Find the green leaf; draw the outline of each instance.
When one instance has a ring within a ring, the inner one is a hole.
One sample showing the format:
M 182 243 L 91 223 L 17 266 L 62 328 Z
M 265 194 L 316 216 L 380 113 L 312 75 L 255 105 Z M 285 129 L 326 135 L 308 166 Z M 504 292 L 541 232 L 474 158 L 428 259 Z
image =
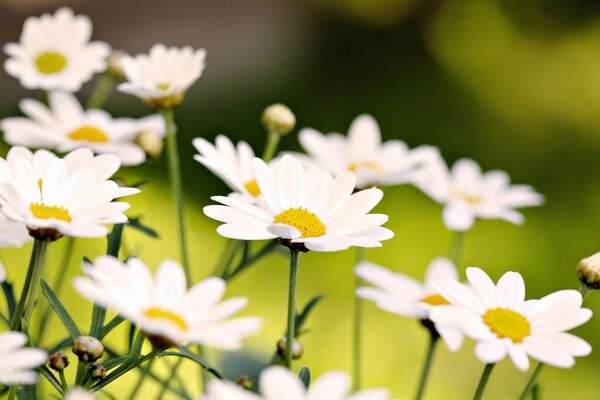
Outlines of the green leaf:
M 141 217 L 136 217 L 134 218 L 129 218 L 129 220 L 127 224 L 132 228 L 137 230 L 145 234 L 150 237 L 155 238 L 159 238 L 159 235 L 157 231 L 145 225 L 141 222 Z
M 81 335 L 81 333 L 74 321 L 67 311 L 58 298 L 46 282 L 42 279 L 41 284 L 42 288 L 42 292 L 57 315 L 73 339 Z
M 314 308 L 320 301 L 324 299 L 324 295 L 318 295 L 313 298 L 309 301 L 301 312 L 296 315 L 295 320 L 295 329 L 296 337 L 298 337 L 307 318 Z
M 107 254 L 118 258 L 119 251 L 121 246 L 122 237 L 124 226 L 124 224 L 115 224 L 112 231 L 107 237 L 108 241 L 107 248 Z
M 37 369 L 43 377 L 45 377 L 48 382 L 62 395 L 64 392 L 61 384 L 47 366 L 43 365 L 37 368 Z
M 184 346 L 178 346 L 179 352 L 171 351 L 164 351 L 159 353 L 159 356 L 174 356 L 186 358 L 197 363 L 204 369 L 219 379 L 223 379 L 221 374 L 215 369 L 209 366 L 197 355 L 192 352 Z
M 70 336 L 60 341 L 55 345 L 48 350 L 48 354 L 53 354 L 57 352 L 62 350 L 72 344 L 73 340 Z
M 125 321 L 125 318 L 119 315 L 117 315 L 111 320 L 99 331 L 98 335 L 98 339 L 101 340 L 109 333 L 118 326 L 124 321 Z
M 7 282 L 2 282 L 1 284 L 7 304 L 9 313 L 9 320 L 13 318 L 12 317 L 15 311 L 16 307 L 16 302 L 12 285 Z
M 310 384 L 311 378 L 311 374 L 309 368 L 305 367 L 304 367 L 300 370 L 299 375 L 300 380 L 304 383 L 304 384 L 306 388 L 308 388 Z

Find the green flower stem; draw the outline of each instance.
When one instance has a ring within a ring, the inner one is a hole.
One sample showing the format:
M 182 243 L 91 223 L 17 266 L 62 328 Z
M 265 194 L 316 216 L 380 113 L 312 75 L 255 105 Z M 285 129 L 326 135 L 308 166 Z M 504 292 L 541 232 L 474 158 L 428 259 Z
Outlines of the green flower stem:
M 173 381 L 177 374 L 177 371 L 183 361 L 183 358 L 179 358 L 171 369 L 171 371 L 167 379 L 163 380 L 161 384 L 161 388 L 159 393 L 156 398 L 156 400 L 161 400 L 166 393 L 169 383 Z
M 189 263 L 187 240 L 185 226 L 185 219 L 183 199 L 183 190 L 179 154 L 177 145 L 176 128 L 174 121 L 174 114 L 172 109 L 163 109 L 161 112 L 164 118 L 166 127 L 166 138 L 168 154 L 167 153 L 169 175 L 172 187 L 173 198 L 176 206 L 177 217 L 178 235 L 181 261 L 184 269 L 188 285 L 192 283 L 191 271 Z
M 134 386 L 132 391 L 129 397 L 126 397 L 130 400 L 134 400 L 140 391 L 140 390 L 143 385 L 145 379 L 148 375 L 149 374 L 145 373 L 142 372 L 138 380 Z M 150 372 L 154 361 L 155 361 L 157 353 L 153 352 L 152 356 L 149 360 L 147 365 L 146 366 L 147 371 Z
M 28 330 L 30 320 L 38 290 L 47 251 L 48 241 L 40 239 L 35 239 L 27 274 L 23 289 L 17 306 L 11 320 L 11 330 L 19 330 L 21 319 L 22 317 Z
M 286 339 L 285 366 L 289 369 L 291 369 L 292 359 L 292 350 L 295 337 L 295 327 L 296 295 L 296 288 L 299 260 L 299 250 L 290 249 L 290 266 L 288 298 L 288 314 Z
M 454 232 L 454 237 L 450 253 L 450 257 L 456 266 L 456 267 L 460 269 L 460 264 L 459 266 L 461 260 L 464 247 L 465 232 Z
M 486 364 L 481 376 L 477 387 L 474 395 L 473 400 L 480 400 L 482 397 L 486 386 L 495 364 Z
M 59 373 L 60 381 L 64 392 L 66 392 L 67 391 L 69 387 L 64 373 L 64 370 L 60 370 Z
M 224 277 L 228 272 L 229 268 L 239 249 L 242 245 L 243 241 L 232 239 L 227 239 L 226 245 L 218 262 L 211 276 Z
M 273 131 L 268 131 L 267 141 L 261 158 L 266 162 L 271 160 L 275 154 L 281 137 L 281 135 Z
M 423 398 L 428 380 L 429 375 L 437 343 L 440 337 L 437 333 L 430 329 L 430 339 L 428 349 L 426 355 L 425 361 L 420 379 L 418 388 L 417 393 L 415 397 L 416 400 L 420 400 Z
M 100 76 L 88 101 L 86 105 L 86 109 L 98 109 L 103 107 L 111 93 L 115 84 L 115 80 L 109 73 L 105 73 Z
M 77 366 L 76 377 L 75 382 L 75 386 L 83 386 L 83 382 L 84 382 L 86 377 L 89 365 L 89 362 L 79 360 Z
M 352 383 L 354 391 L 361 389 L 361 372 L 362 328 L 362 320 L 363 300 L 355 295 L 356 289 L 362 285 L 362 280 L 356 275 L 353 297 L 354 299 L 354 310 L 353 333 L 353 348 L 352 352 L 353 356 L 353 370 Z M 366 259 L 366 249 L 361 247 L 356 247 L 356 265 Z
M 537 379 L 543 368 L 544 364 L 540 362 L 532 374 L 528 382 L 519 398 L 519 400 L 526 400 L 536 385 Z

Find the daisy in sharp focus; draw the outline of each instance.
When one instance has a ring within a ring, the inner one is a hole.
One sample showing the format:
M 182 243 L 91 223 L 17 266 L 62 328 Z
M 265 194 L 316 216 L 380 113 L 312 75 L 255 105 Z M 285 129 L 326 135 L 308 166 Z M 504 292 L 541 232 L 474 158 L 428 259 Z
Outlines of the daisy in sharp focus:
M 399 140 L 392 140 L 382 143 L 380 129 L 375 119 L 369 115 L 360 115 L 352 122 L 347 137 L 337 133 L 332 133 L 325 135 L 311 128 L 302 129 L 299 134 L 299 140 L 303 148 L 309 155 L 312 161 L 331 174 L 337 176 L 349 170 L 357 174 L 357 188 L 363 188 L 374 186 L 386 186 L 411 182 L 413 173 L 424 166 L 432 160 L 439 157 L 439 153 L 436 148 L 429 146 L 422 146 L 411 151 L 405 143 Z
M 566 332 L 587 322 L 592 316 L 591 310 L 582 308 L 582 295 L 576 290 L 562 290 L 548 295 L 538 300 L 525 301 L 525 286 L 522 276 L 516 272 L 506 272 L 495 285 L 483 270 L 475 267 L 468 267 L 466 272 L 469 285 L 449 281 L 437 284 L 438 291 L 451 305 L 434 307 L 430 312 L 430 319 L 438 326 L 447 326 L 459 329 L 467 336 L 476 340 L 475 354 L 482 361 L 488 364 L 497 363 L 508 355 L 519 370 L 526 371 L 529 367 L 529 356 L 543 363 L 562 368 L 571 368 L 575 362 L 574 357 L 585 356 L 591 353 L 591 347 L 586 341 Z
M 81 149 L 68 154 L 63 160 L 44 150 L 33 153 L 22 147 L 13 147 L 5 160 L 0 158 L 0 213 L 10 220 L 24 224 L 32 236 L 45 239 L 55 240 L 64 235 L 79 237 L 99 237 L 107 235 L 108 229 L 103 225 L 127 222 L 127 218 L 123 212 L 129 208 L 129 203 L 112 201 L 116 198 L 140 192 L 133 188 L 121 188 L 114 182 L 107 179 L 119 165 L 119 159 L 112 155 L 94 156 L 89 149 Z
M 261 159 L 255 158 L 253 163 L 258 186 L 263 198 L 256 206 L 247 200 L 221 196 L 216 196 L 211 199 L 224 205 L 205 206 L 204 213 L 208 216 L 225 224 L 218 227 L 217 232 L 226 237 L 244 240 L 255 240 L 279 238 L 287 242 L 289 246 L 298 245 L 302 250 L 329 251 L 337 251 L 346 249 L 352 246 L 365 247 L 380 247 L 382 241 L 393 237 L 393 232 L 380 226 L 388 220 L 388 216 L 381 214 L 368 214 L 379 202 L 383 195 L 381 190 L 373 188 L 354 193 L 356 177 L 354 173 L 348 172 L 334 178 L 325 173 L 315 173 L 307 174 L 302 164 L 291 155 L 286 155 L 281 160 L 275 173 Z
M 110 51 L 109 45 L 103 42 L 89 42 L 92 31 L 92 24 L 89 18 L 83 15 L 74 15 L 71 9 L 64 7 L 57 10 L 54 15 L 45 14 L 40 17 L 30 17 L 25 21 L 19 43 L 9 43 L 4 46 L 4 51 L 9 57 L 5 62 L 4 67 L 7 73 L 19 79 L 20 83 L 27 89 L 60 90 L 70 92 L 75 92 L 79 90 L 82 84 L 90 80 L 94 73 L 101 72 L 106 69 L 106 60 Z
M 161 44 L 155 44 L 148 54 L 140 54 L 134 57 L 127 55 L 123 56 L 122 63 L 126 81 L 118 86 L 119 91 L 137 96 L 154 108 L 172 108 L 180 103 L 191 85 L 200 77 L 205 66 L 206 51 L 202 49 L 195 50 L 188 46 L 182 48 L 168 47 Z
M 426 272 L 424 283 L 418 281 L 404 274 L 393 272 L 381 266 L 368 262 L 360 262 L 355 269 L 355 274 L 374 287 L 358 287 L 355 294 L 361 298 L 373 301 L 380 308 L 391 313 L 425 321 L 429 320 L 429 314 L 431 309 L 441 305 L 449 305 L 448 301 L 438 293 L 434 285 L 439 282 L 450 281 L 460 282 L 455 265 L 448 258 L 436 258 L 429 265 Z M 444 340 L 450 351 L 457 351 L 463 343 L 463 335 L 461 331 L 455 328 L 435 325 L 435 329 Z
M 262 371 L 259 384 L 260 394 L 255 394 L 232 382 L 221 380 L 212 380 L 208 383 L 207 394 L 201 400 L 327 400 L 388 400 L 390 395 L 388 390 L 379 388 L 362 390 L 353 394 L 349 394 L 351 383 L 347 373 L 339 371 L 333 371 L 322 375 L 309 385 L 308 389 L 293 371 L 280 366 L 271 366 Z
M 137 120 L 129 118 L 112 118 L 106 111 L 97 109 L 85 110 L 74 95 L 57 91 L 49 92 L 49 107 L 34 99 L 25 99 L 20 102 L 20 109 L 27 117 L 12 117 L 3 119 L 0 123 L 0 128 L 4 133 L 5 140 L 12 145 L 19 145 L 36 148 L 52 148 L 64 153 L 80 147 L 88 147 L 96 153 L 105 153 L 114 154 L 119 157 L 123 165 L 138 165 L 145 161 L 146 156 L 144 150 L 134 142 L 141 132 L 151 131 L 162 138 L 165 134 L 165 127 L 163 119 L 160 115 L 153 115 Z
M 144 263 L 134 257 L 123 263 L 111 256 L 102 256 L 97 258 L 92 265 L 87 265 L 86 270 L 91 278 L 75 278 L 74 285 L 81 295 L 115 312 L 132 321 L 152 342 L 168 347 L 184 343 L 195 343 L 226 350 L 240 349 L 242 338 L 257 333 L 261 326 L 261 319 L 254 317 L 229 318 L 247 306 L 247 298 L 239 297 L 221 301 L 226 288 L 225 282 L 219 278 L 209 278 L 187 289 L 186 280 L 182 267 L 173 261 L 166 260 L 159 265 L 157 274 L 153 277 Z
M 483 173 L 477 163 L 469 159 L 462 159 L 456 162 L 450 171 L 441 158 L 429 164 L 427 168 L 420 171 L 415 183 L 418 187 L 434 200 L 444 205 L 443 220 L 448 229 L 461 232 L 470 229 L 477 218 L 486 219 L 502 219 L 515 224 L 522 224 L 525 217 L 514 208 L 537 206 L 543 204 L 543 196 L 536 192 L 529 185 L 511 185 L 509 176 L 504 171 L 496 170 Z
M 13 331 L 0 333 L 0 385 L 31 384 L 35 383 L 37 379 L 37 373 L 33 370 L 46 362 L 48 357 L 47 353 L 42 350 L 35 348 L 29 348 L 25 347 L 28 340 L 27 336 L 22 333 Z

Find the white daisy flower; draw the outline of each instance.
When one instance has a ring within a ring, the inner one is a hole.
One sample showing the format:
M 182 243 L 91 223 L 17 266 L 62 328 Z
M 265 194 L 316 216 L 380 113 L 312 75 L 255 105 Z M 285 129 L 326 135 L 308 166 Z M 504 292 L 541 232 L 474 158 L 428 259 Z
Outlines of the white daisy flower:
M 132 94 L 140 98 L 150 105 L 156 108 L 170 108 L 178 105 L 191 85 L 200 77 L 205 65 L 206 53 L 204 49 L 194 50 L 188 46 L 181 48 L 172 47 L 168 48 L 161 44 L 155 44 L 148 54 L 140 54 L 134 57 L 126 55 L 122 57 L 122 64 L 127 82 L 121 84 L 117 87 L 122 92 Z
M 435 307 L 430 312 L 430 318 L 438 326 L 448 326 L 460 329 L 464 334 L 476 340 L 475 354 L 482 361 L 489 364 L 497 363 L 508 355 L 519 370 L 526 371 L 529 367 L 529 356 L 543 363 L 562 368 L 571 368 L 575 362 L 574 357 L 588 355 L 591 351 L 591 347 L 586 341 L 566 332 L 588 321 L 592 315 L 591 310 L 582 308 L 582 295 L 574 290 L 563 290 L 548 295 L 538 300 L 525 301 L 525 286 L 522 276 L 516 272 L 506 272 L 495 285 L 488 275 L 480 268 L 468 267 L 466 272 L 469 285 L 448 281 L 437 285 L 439 292 L 452 305 Z
M 103 42 L 89 42 L 93 28 L 90 19 L 83 15 L 74 15 L 71 9 L 64 7 L 57 10 L 54 15 L 45 14 L 40 17 L 30 17 L 25 21 L 19 43 L 10 43 L 4 46 L 5 53 L 9 56 L 4 65 L 6 72 L 19 79 L 20 83 L 27 89 L 60 90 L 71 92 L 75 92 L 96 73 L 106 70 L 106 59 L 110 51 L 109 45 Z
M 64 396 L 64 400 L 96 400 L 97 398 L 93 393 L 89 392 L 82 388 L 78 387 L 73 387 L 66 392 Z
M 32 384 L 36 382 L 37 378 L 37 373 L 32 370 L 45 363 L 48 357 L 47 353 L 42 350 L 35 348 L 29 348 L 25 347 L 28 340 L 27 336 L 19 332 L 10 331 L 8 332 L 0 333 L 0 384 L 4 385 L 27 384 Z
M 32 239 L 23 223 L 15 222 L 8 220 L 4 215 L 0 214 L 0 249 L 4 248 L 15 247 L 20 247 L 24 244 Z
M 418 281 L 404 274 L 393 272 L 381 266 L 368 262 L 362 262 L 358 264 L 355 270 L 356 275 L 375 287 L 358 287 L 355 294 L 361 298 L 374 301 L 379 308 L 391 313 L 424 321 L 429 320 L 429 313 L 431 309 L 441 305 L 449 305 L 448 301 L 438 293 L 434 284 L 449 280 L 459 282 L 458 274 L 455 266 L 451 260 L 441 257 L 433 260 L 429 265 L 426 272 L 424 283 Z M 463 341 L 463 335 L 461 331 L 455 328 L 435 325 L 435 329 L 444 340 L 450 350 L 455 351 L 459 349 Z
M 373 186 L 386 186 L 410 182 L 415 171 L 421 168 L 433 159 L 439 157 L 438 150 L 430 146 L 422 146 L 413 150 L 409 150 L 406 144 L 399 140 L 391 140 L 381 144 L 381 136 L 379 127 L 375 119 L 369 115 L 360 115 L 352 123 L 347 137 L 337 133 L 332 133 L 325 135 L 311 128 L 302 129 L 299 134 L 299 140 L 302 146 L 316 164 L 328 172 L 336 176 L 350 170 L 357 174 L 357 188 L 363 188 Z
M 219 278 L 208 278 L 187 290 L 185 275 L 180 265 L 167 259 L 161 263 L 154 278 L 144 263 L 133 257 L 124 264 L 114 257 L 104 256 L 98 258 L 86 268 L 91 280 L 86 278 L 75 278 L 74 285 L 81 295 L 129 319 L 152 341 L 170 346 L 190 342 L 227 350 L 234 350 L 240 348 L 242 338 L 257 333 L 261 326 L 261 319 L 254 317 L 229 318 L 247 305 L 247 298 L 239 297 L 221 301 L 226 288 L 225 282 Z
M 111 154 L 94 157 L 89 149 L 76 150 L 61 159 L 44 150 L 31 153 L 27 148 L 13 147 L 5 160 L 0 158 L 0 212 L 10 220 L 24 224 L 32 236 L 55 240 L 63 235 L 79 237 L 100 237 L 108 234 L 108 229 L 103 225 L 127 222 L 127 218 L 123 212 L 129 208 L 129 204 L 124 202 L 113 202 L 115 198 L 137 193 L 139 189 L 129 188 L 121 188 L 114 182 L 106 179 L 119 167 L 119 159 Z
M 272 366 L 267 368 L 261 373 L 259 382 L 260 394 L 254 394 L 231 382 L 223 380 L 211 380 L 208 385 L 207 392 L 203 400 L 324 400 L 388 400 L 390 396 L 388 389 L 369 389 L 350 394 L 350 380 L 347 374 L 341 371 L 333 371 L 322 375 L 307 388 L 294 372 L 280 366 Z
M 307 174 L 302 164 L 291 155 L 286 155 L 281 160 L 275 174 L 262 159 L 255 158 L 253 162 L 257 181 L 263 200 L 256 205 L 247 200 L 221 196 L 216 196 L 211 199 L 224 205 L 215 205 L 204 207 L 204 214 L 225 224 L 218 227 L 217 232 L 226 237 L 244 240 L 255 240 L 280 238 L 291 246 L 295 244 L 302 250 L 329 251 L 343 250 L 352 246 L 365 247 L 381 247 L 380 241 L 393 237 L 393 232 L 380 226 L 388 220 L 388 216 L 381 214 L 368 214 L 379 202 L 383 195 L 381 190 L 373 188 L 352 194 L 355 187 L 356 175 L 350 171 L 334 178 L 324 173 Z
M 27 117 L 12 117 L 3 119 L 0 123 L 0 127 L 4 132 L 4 138 L 10 144 L 38 148 L 52 148 L 64 153 L 80 147 L 88 147 L 98 154 L 107 153 L 118 155 L 123 165 L 138 165 L 145 161 L 145 151 L 135 143 L 136 138 L 141 132 L 150 130 L 161 137 L 165 136 L 165 127 L 163 119 L 160 115 L 153 115 L 137 120 L 129 118 L 112 118 L 106 111 L 97 109 L 85 110 L 73 94 L 54 91 L 49 94 L 49 107 L 36 100 L 28 99 L 20 101 L 20 108 Z
M 524 223 L 524 216 L 514 208 L 537 206 L 543 204 L 543 196 L 536 192 L 529 185 L 510 185 L 510 177 L 503 171 L 496 170 L 483 173 L 477 163 L 469 159 L 462 159 L 456 162 L 450 171 L 442 159 L 430 163 L 428 168 L 421 170 L 415 184 L 434 200 L 444 205 L 443 220 L 448 229 L 455 231 L 465 231 L 471 228 L 477 218 L 486 219 L 502 219 L 515 224 L 520 224 Z
M 6 270 L 1 260 L 0 262 L 0 284 L 6 281 L 6 276 L 7 278 L 6 271 Z

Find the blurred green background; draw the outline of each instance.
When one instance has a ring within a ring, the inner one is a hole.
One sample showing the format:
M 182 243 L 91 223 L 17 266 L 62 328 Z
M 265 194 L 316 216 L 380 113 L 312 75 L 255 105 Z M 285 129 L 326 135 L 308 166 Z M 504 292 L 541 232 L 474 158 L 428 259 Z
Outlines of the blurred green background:
M 272 102 L 284 102 L 297 114 L 298 126 L 345 133 L 352 119 L 360 113 L 371 113 L 379 121 L 385 138 L 399 138 L 414 146 L 425 143 L 438 146 L 449 164 L 462 157 L 472 157 L 486 169 L 505 169 L 517 183 L 529 183 L 546 196 L 545 206 L 525 211 L 527 222 L 521 227 L 498 221 L 479 221 L 467 237 L 463 264 L 481 266 L 495 279 L 508 270 L 518 270 L 526 279 L 528 297 L 536 298 L 558 289 L 579 287 L 573 270 L 580 259 L 600 250 L 600 155 L 600 4 L 592 0 L 515 0 L 495 1 L 339 0 L 116 1 L 0 0 L 0 42 L 17 41 L 24 18 L 67 5 L 93 18 L 95 38 L 132 53 L 146 51 L 156 42 L 207 48 L 207 69 L 176 113 L 183 166 L 188 222 L 195 279 L 208 276 L 226 242 L 214 232 L 217 224 L 201 214 L 211 195 L 228 193 L 225 185 L 192 159 L 191 138 L 225 134 L 235 140 L 247 140 L 260 154 L 265 137 L 259 122 L 261 110 Z M 309 253 L 301 257 L 299 304 L 320 293 L 326 296 L 309 320 L 310 333 L 302 338 L 306 354 L 295 366 L 309 366 L 315 376 L 332 369 L 350 370 L 354 250 L 332 254 Z M 372 261 L 420 279 L 430 259 L 448 253 L 452 236 L 441 223 L 441 207 L 411 186 L 389 188 L 377 211 L 391 215 L 387 225 L 397 236 L 367 254 Z M 428 337 L 415 321 L 388 314 L 369 304 L 366 308 L 364 344 L 364 385 L 389 387 L 397 398 L 413 397 Z M 251 301 L 244 314 L 262 316 L 266 322 L 260 334 L 247 340 L 243 354 L 210 354 L 211 360 L 231 378 L 267 363 L 286 320 L 287 259 L 273 254 L 231 283 L 227 296 L 246 295 Z M 131 198 L 130 216 L 144 216 L 144 222 L 160 231 L 161 240 L 152 240 L 130 230 L 125 235 L 128 248 L 154 268 L 164 257 L 177 258 L 174 217 L 163 157 L 141 167 L 124 169 L 118 174 L 132 182 L 148 180 L 142 194 Z M 483 365 L 474 357 L 470 341 L 458 354 L 441 347 L 432 374 L 427 399 L 462 399 L 471 397 Z M 596 351 L 569 370 L 545 369 L 541 377 L 542 399 L 599 398 L 597 384 L 600 355 Z M 496 368 L 487 391 L 488 399 L 514 399 L 519 394 L 530 374 L 519 373 L 508 360 Z M 1 74 L 0 116 L 17 115 L 16 99 L 39 94 L 22 89 L 14 78 Z M 9 275 L 20 290 L 31 247 L 3 252 Z M 148 112 L 138 100 L 115 92 L 106 107 L 115 115 L 140 116 Z M 64 290 L 63 299 L 83 329 L 89 325 L 91 305 L 71 290 Z M 104 240 L 77 240 L 75 259 L 103 254 Z M 597 348 L 600 344 L 600 319 L 595 317 L 576 332 Z M 52 282 L 65 240 L 52 246 L 46 275 Z M 41 343 L 52 344 L 66 333 L 54 318 Z M 134 375 L 107 389 L 119 399 L 126 399 Z M 282 140 L 281 149 L 298 150 L 295 132 Z M 185 364 L 186 384 L 193 389 L 197 378 L 193 366 Z M 108 342 L 124 349 L 125 329 L 118 330 Z M 600 305 L 600 298 L 593 292 L 585 301 L 594 310 Z M 79 262 L 72 262 L 68 277 L 81 274 Z M 88 83 L 80 95 L 85 100 L 94 84 Z M 165 374 L 169 366 L 161 360 L 159 372 Z M 148 383 L 148 395 L 156 389 Z

